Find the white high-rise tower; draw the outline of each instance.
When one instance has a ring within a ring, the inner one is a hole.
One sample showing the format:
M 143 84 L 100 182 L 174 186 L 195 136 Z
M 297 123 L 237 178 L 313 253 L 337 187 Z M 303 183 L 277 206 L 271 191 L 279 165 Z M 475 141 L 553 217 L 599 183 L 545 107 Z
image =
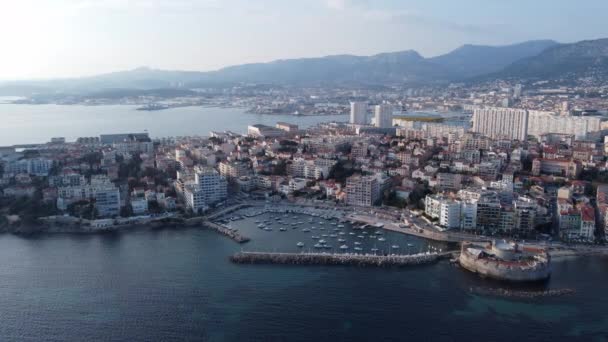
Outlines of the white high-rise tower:
M 483 108 L 474 110 L 472 131 L 481 133 L 493 139 L 508 139 L 525 141 L 528 133 L 528 111 L 523 109 L 503 108 Z
M 393 107 L 388 104 L 375 105 L 375 126 L 381 128 L 388 128 L 392 127 L 393 113 Z
M 353 124 L 357 124 L 361 125 L 366 124 L 367 114 L 367 110 L 368 106 L 367 102 L 351 102 L 350 123 Z

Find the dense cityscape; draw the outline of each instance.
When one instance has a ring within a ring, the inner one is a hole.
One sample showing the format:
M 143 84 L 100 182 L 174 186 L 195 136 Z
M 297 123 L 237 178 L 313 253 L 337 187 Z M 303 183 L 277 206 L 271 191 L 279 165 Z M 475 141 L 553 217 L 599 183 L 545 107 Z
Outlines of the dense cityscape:
M 44 145 L 2 147 L 3 230 L 19 232 L 46 230 L 69 231 L 98 231 L 162 220 L 180 219 L 207 214 L 222 205 L 258 200 L 312 203 L 350 208 L 372 208 L 390 213 L 394 222 L 406 224 L 413 215 L 420 216 L 422 225 L 431 232 L 453 232 L 524 239 L 550 239 L 581 243 L 599 243 L 604 241 L 608 205 L 604 143 L 606 98 L 599 90 L 570 88 L 526 90 L 520 83 L 491 90 L 449 88 L 439 95 L 420 96 L 423 90 L 360 93 L 344 104 L 345 93 L 339 100 L 328 100 L 326 107 L 350 112 L 350 123 L 328 123 L 305 129 L 281 121 L 274 127 L 250 124 L 245 135 L 232 132 L 212 132 L 206 137 L 151 137 L 146 133 L 105 134 L 98 137 L 82 137 L 70 142 L 58 136 Z M 599 91 L 596 97 L 583 96 L 591 91 Z
M 131 0 L 6 0 L 0 10 L 1 52 L 0 65 L 0 232 L 0 341 L 271 341 L 607 341 L 608 331 L 608 90 L 608 2 L 548 0 L 523 1 L 317 0 Z

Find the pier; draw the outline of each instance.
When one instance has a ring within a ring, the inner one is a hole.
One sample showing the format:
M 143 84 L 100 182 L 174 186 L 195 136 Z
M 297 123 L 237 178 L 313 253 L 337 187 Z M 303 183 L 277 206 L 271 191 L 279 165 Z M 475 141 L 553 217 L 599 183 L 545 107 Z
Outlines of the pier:
M 408 255 L 380 255 L 337 253 L 280 253 L 258 252 L 239 252 L 229 258 L 233 263 L 244 264 L 273 264 L 296 265 L 335 265 L 348 266 L 371 267 L 399 267 L 429 264 L 452 255 L 451 252 Z
M 230 228 L 213 222 L 207 221 L 203 221 L 202 224 L 203 226 L 216 231 L 230 238 L 239 243 L 245 243 L 251 240 L 249 238 L 244 236 L 239 233 L 235 230 Z

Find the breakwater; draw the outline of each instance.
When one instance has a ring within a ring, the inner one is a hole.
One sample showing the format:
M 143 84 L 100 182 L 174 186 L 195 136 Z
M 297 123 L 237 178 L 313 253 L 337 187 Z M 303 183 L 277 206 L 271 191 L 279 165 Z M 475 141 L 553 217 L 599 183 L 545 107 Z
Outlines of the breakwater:
M 301 265 L 334 265 L 368 267 L 398 267 L 428 264 L 435 262 L 443 258 L 449 257 L 452 253 L 435 253 L 408 255 L 373 255 L 365 254 L 331 253 L 277 253 L 255 252 L 239 252 L 229 258 L 233 263 L 246 264 L 278 264 Z
M 543 291 L 530 291 L 514 290 L 498 288 L 491 288 L 471 287 L 470 292 L 474 294 L 484 295 L 513 298 L 530 299 L 548 297 L 555 297 L 574 294 L 576 291 L 570 288 L 558 289 L 547 290 Z
M 216 231 L 219 233 L 224 235 L 230 238 L 239 243 L 247 243 L 251 239 L 242 235 L 235 230 L 230 228 L 213 222 L 207 221 L 203 221 L 202 224 L 203 226 Z

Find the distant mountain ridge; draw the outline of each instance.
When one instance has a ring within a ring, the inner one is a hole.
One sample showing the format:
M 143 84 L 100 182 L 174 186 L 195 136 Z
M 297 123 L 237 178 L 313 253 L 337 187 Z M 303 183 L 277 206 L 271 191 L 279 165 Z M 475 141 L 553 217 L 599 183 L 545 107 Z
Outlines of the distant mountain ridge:
M 515 44 L 502 46 L 464 45 L 446 54 L 429 59 L 431 61 L 449 70 L 458 78 L 468 78 L 496 72 L 521 59 L 535 56 L 549 48 L 560 44 L 552 40 L 536 40 Z
M 84 93 L 97 92 L 109 89 L 135 89 L 190 88 L 239 83 L 248 83 L 290 85 L 367 85 L 416 84 L 437 84 L 483 78 L 506 78 L 510 77 L 527 78 L 559 77 L 565 72 L 573 74 L 608 73 L 608 38 L 561 45 L 553 40 L 538 40 L 502 46 L 464 45 L 444 55 L 427 58 L 412 50 L 376 54 L 371 56 L 338 55 L 312 58 L 286 59 L 265 63 L 255 63 L 232 66 L 209 72 L 160 70 L 141 68 L 89 77 L 43 81 L 0 82 L 0 95 L 22 95 L 17 93 L 53 91 L 51 92 Z
M 524 78 L 553 79 L 567 77 L 573 77 L 577 78 L 595 76 L 608 77 L 608 38 L 594 40 L 587 40 L 569 44 L 564 44 L 556 45 L 546 49 L 537 55 L 524 58 L 513 63 L 504 69 L 497 73 L 488 75 L 488 77 L 513 78 Z

